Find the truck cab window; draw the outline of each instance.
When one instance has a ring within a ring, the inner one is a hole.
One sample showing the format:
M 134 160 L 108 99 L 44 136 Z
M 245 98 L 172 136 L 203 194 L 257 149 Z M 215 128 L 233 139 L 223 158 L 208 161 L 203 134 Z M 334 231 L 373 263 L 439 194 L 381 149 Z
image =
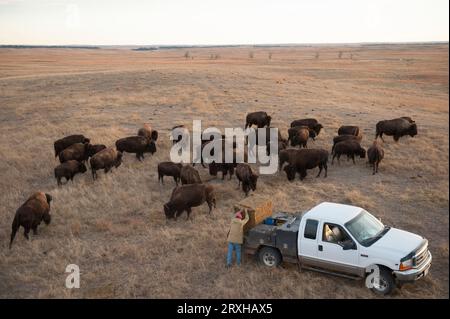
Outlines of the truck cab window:
M 316 239 L 316 235 L 318 226 L 318 221 L 316 220 L 309 219 L 306 221 L 304 233 L 304 238 L 312 239 Z
M 347 242 L 351 240 L 351 239 L 341 227 L 337 225 L 331 224 L 327 224 L 327 222 L 324 226 L 322 239 L 323 241 L 337 244 L 341 245 L 345 242 Z

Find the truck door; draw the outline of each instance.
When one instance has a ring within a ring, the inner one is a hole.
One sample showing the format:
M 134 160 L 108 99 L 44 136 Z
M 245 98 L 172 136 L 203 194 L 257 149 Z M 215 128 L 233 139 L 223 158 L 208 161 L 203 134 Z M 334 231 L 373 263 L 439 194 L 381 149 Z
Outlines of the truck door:
M 318 250 L 317 252 L 318 240 L 318 229 L 319 221 L 314 219 L 307 219 L 299 231 L 298 240 L 298 254 L 301 258 L 302 262 L 308 264 L 311 259 L 317 258 Z
M 360 275 L 364 270 L 359 265 L 359 253 L 358 246 L 344 229 L 342 226 L 326 222 L 321 222 L 318 233 L 319 233 L 317 252 L 317 258 L 322 267 L 331 270 L 349 274 Z

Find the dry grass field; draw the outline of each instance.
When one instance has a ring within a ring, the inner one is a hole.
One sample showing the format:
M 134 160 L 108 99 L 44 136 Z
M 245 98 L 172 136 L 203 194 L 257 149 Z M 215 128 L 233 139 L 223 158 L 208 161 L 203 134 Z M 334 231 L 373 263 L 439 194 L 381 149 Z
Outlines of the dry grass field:
M 259 48 L 189 48 L 191 59 L 184 58 L 186 49 L 139 52 L 123 49 L 80 50 L 70 49 L 0 49 L 0 298 L 377 298 L 363 283 L 307 271 L 299 272 L 296 266 L 287 264 L 275 270 L 267 270 L 248 257 L 240 268 L 225 269 L 226 236 L 233 205 L 244 197 L 235 180 L 210 180 L 217 190 L 217 207 L 209 217 L 206 205 L 194 209 L 189 222 L 183 217 L 167 223 L 162 209 L 175 184 L 168 177 L 164 186 L 158 185 L 156 167 L 158 162 L 168 160 L 171 143 L 168 129 L 177 124 L 191 125 L 193 119 L 203 119 L 203 127 L 244 127 L 246 113 L 263 109 L 272 115 L 274 124 L 285 136 L 291 120 L 315 116 L 326 128 L 309 147 L 331 148 L 331 142 L 340 124 L 359 125 L 364 131 L 363 146 L 368 147 L 373 141 L 376 121 L 409 115 L 417 121 L 419 134 L 414 138 L 404 137 L 397 143 L 386 136 L 385 157 L 376 176 L 363 160 L 329 166 L 328 178 L 315 179 L 316 170 L 310 171 L 306 180 L 289 183 L 283 173 L 259 177 L 257 193 L 272 199 L 276 211 L 304 211 L 325 200 L 361 205 L 390 225 L 423 235 L 429 240 L 434 260 L 429 276 L 414 285 L 407 284 L 388 298 L 449 298 L 449 127 L 448 45 L 438 45 L 376 45 L 370 46 Z M 52 171 L 58 162 L 54 157 L 53 142 L 66 135 L 80 133 L 90 137 L 92 142 L 113 145 L 116 139 L 134 134 L 145 121 L 160 132 L 156 153 L 139 163 L 133 155 L 125 154 L 123 165 L 93 182 L 90 174 L 77 175 L 73 182 L 58 188 Z M 41 225 L 39 234 L 26 241 L 20 230 L 11 251 L 8 247 L 12 221 L 16 210 L 29 195 L 38 189 L 53 195 L 52 209 L 53 219 L 49 226 Z M 81 289 L 65 289 L 66 264 L 77 263 L 81 270 Z M 201 177 L 209 179 L 207 170 L 199 167 Z

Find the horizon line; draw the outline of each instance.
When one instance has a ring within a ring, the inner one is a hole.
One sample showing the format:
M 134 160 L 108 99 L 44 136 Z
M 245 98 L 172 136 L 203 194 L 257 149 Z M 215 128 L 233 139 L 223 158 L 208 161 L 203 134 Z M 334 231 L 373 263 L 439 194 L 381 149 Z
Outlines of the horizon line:
M 251 46 L 291 46 L 334 45 L 347 45 L 394 44 L 449 44 L 449 40 L 441 40 L 431 41 L 427 40 L 428 41 L 379 41 L 357 42 L 329 42 L 291 43 L 257 43 L 251 44 L 247 43 L 235 44 L 6 44 L 0 43 L 0 47 L 19 47 L 23 46 L 32 47 L 122 47 L 126 46 L 147 47 L 181 47 L 179 48 L 188 47 L 228 47 Z

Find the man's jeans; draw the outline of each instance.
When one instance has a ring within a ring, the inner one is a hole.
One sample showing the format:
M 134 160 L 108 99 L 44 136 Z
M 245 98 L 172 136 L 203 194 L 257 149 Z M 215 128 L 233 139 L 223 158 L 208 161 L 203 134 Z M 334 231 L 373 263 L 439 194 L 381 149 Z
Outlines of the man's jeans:
M 231 265 L 232 261 L 232 253 L 234 249 L 236 252 L 236 261 L 237 265 L 240 265 L 241 263 L 241 244 L 233 243 L 229 242 L 228 245 L 227 264 L 229 266 Z

